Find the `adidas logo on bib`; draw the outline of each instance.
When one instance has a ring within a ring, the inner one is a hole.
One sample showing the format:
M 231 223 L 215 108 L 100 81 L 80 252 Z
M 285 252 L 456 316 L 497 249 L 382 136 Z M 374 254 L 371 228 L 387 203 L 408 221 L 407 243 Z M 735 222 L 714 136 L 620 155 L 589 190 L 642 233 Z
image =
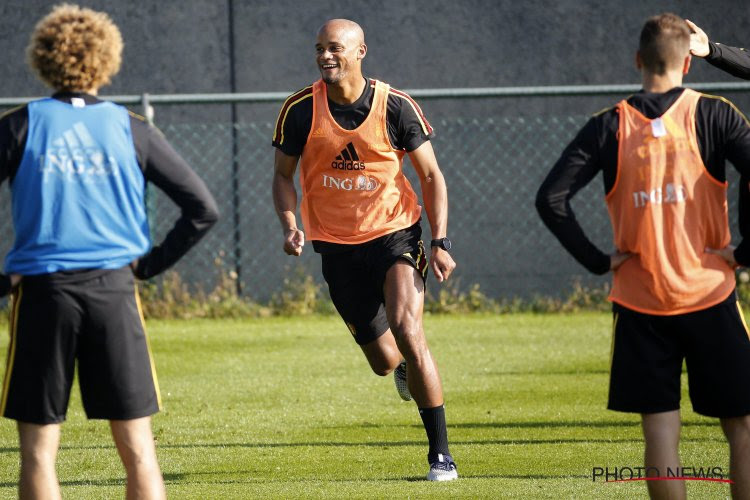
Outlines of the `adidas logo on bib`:
M 364 162 L 360 161 L 359 155 L 354 147 L 353 143 L 349 142 L 339 155 L 337 155 L 331 165 L 332 168 L 340 170 L 363 170 L 367 167 Z

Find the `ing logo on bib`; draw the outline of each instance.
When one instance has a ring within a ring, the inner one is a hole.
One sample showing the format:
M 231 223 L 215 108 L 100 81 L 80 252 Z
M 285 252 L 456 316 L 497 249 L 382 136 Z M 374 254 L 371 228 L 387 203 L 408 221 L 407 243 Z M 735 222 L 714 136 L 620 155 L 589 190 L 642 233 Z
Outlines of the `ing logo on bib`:
M 687 198 L 687 192 L 684 186 L 671 183 L 667 183 L 663 188 L 656 188 L 649 191 L 638 190 L 632 193 L 635 208 L 642 208 L 649 204 L 675 204 L 684 202 Z

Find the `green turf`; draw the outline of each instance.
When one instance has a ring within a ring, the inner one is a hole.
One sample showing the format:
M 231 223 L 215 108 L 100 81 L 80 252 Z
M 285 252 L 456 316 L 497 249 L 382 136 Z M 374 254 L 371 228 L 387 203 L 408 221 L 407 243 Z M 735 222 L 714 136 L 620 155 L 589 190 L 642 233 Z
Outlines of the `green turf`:
M 165 410 L 153 418 L 160 462 L 171 498 L 339 497 L 358 498 L 484 497 L 517 498 L 628 498 L 645 496 L 644 482 L 614 483 L 592 482 L 592 467 L 637 466 L 641 463 L 642 444 L 638 417 L 606 411 L 611 315 L 586 312 L 578 315 L 430 316 L 425 321 L 429 340 L 444 380 L 451 447 L 462 479 L 442 485 L 421 480 L 426 472 L 426 438 L 414 405 L 399 400 L 390 377 L 375 377 L 342 322 L 335 317 L 220 321 L 153 321 L 149 325 Z M 84 419 L 79 394 L 74 390 L 58 461 L 58 471 L 65 498 L 122 498 L 125 477 L 111 443 L 106 423 Z M 682 448 L 683 465 L 727 468 L 727 449 L 716 421 L 695 415 L 685 402 Z M 17 438 L 12 421 L 0 422 L 0 498 L 14 498 L 18 458 Z M 692 481 L 687 491 L 696 498 L 728 497 L 727 485 Z M 0 344 L 4 352 L 8 335 L 3 335 Z

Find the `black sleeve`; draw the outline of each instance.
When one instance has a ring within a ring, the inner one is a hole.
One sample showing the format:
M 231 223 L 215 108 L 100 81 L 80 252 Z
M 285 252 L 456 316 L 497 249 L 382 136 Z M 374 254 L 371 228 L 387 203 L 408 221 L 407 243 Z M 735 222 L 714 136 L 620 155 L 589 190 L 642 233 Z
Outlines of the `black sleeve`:
M 710 64 L 739 78 L 750 80 L 750 53 L 743 48 L 738 48 L 720 44 L 719 43 L 709 42 L 709 53 L 705 58 Z
M 7 179 L 13 179 L 19 166 L 24 152 L 28 127 L 28 110 L 25 105 L 9 111 L 0 117 L 0 185 Z M 11 284 L 10 277 L 0 272 L 0 298 L 11 292 Z
M 736 247 L 734 253 L 735 261 L 740 265 L 744 267 L 750 267 L 750 215 L 747 210 L 750 210 L 750 176 L 743 175 L 740 179 L 740 183 L 738 187 L 739 191 L 739 201 L 738 205 L 739 215 L 739 230 L 742 239 Z
M 24 106 L 11 110 L 0 117 L 0 185 L 7 179 L 13 179 L 20 163 L 24 152 L 28 127 L 28 107 Z
M 739 226 L 740 234 L 743 238 L 735 251 L 735 259 L 742 265 L 750 265 L 750 239 L 746 240 L 750 234 L 750 148 L 750 125 L 742 113 L 729 101 L 722 97 L 703 94 L 699 100 L 696 112 L 696 134 L 701 156 L 710 175 L 720 182 L 726 182 L 726 160 L 730 161 L 740 174 L 739 197 Z
M 274 137 L 272 141 L 272 145 L 280 150 L 285 154 L 289 156 L 300 156 L 303 150 L 310 132 L 312 121 L 313 108 L 312 97 L 308 97 L 284 110 L 280 114 L 276 122 Z
M 721 99 L 720 103 L 725 112 L 721 116 L 720 127 L 723 131 L 723 148 L 726 155 L 726 159 L 730 161 L 740 174 L 739 195 L 739 227 L 741 239 L 734 253 L 736 262 L 743 266 L 750 266 L 750 124 L 745 116 L 728 101 Z
M 538 190 L 536 198 L 536 207 L 542 220 L 563 246 L 576 260 L 592 273 L 605 274 L 610 269 L 610 257 L 599 249 L 587 238 L 572 212 L 570 201 L 575 194 L 592 180 L 601 169 L 601 163 L 599 157 L 599 134 L 596 116 L 583 127 L 576 137 L 566 148 Z
M 434 137 L 434 131 L 416 102 L 409 95 L 391 88 L 387 102 L 387 122 L 389 137 L 394 149 L 410 152 L 415 150 L 424 143 Z
M 0 297 L 4 297 L 10 293 L 12 288 L 11 283 L 10 277 L 6 274 L 0 273 Z
M 159 130 L 136 119 L 132 119 L 133 133 L 137 153 L 143 169 L 146 180 L 153 183 L 180 207 L 181 215 L 161 243 L 155 246 L 145 255 L 139 259 L 134 273 L 138 278 L 147 279 L 167 269 L 181 258 L 218 220 L 218 208 L 216 202 L 204 183 L 185 161 L 172 147 Z

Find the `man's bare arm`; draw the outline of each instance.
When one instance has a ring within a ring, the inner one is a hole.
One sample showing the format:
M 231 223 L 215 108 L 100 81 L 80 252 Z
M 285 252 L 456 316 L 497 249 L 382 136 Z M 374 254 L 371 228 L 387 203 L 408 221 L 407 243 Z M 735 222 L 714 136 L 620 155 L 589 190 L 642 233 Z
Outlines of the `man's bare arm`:
M 297 194 L 294 184 L 294 176 L 299 158 L 298 156 L 289 156 L 277 149 L 275 153 L 272 192 L 274 205 L 281 224 L 284 237 L 283 250 L 289 255 L 300 256 L 304 245 L 304 233 L 297 226 L 296 218 Z
M 447 237 L 448 208 L 447 187 L 442 173 L 438 165 L 431 143 L 428 140 L 408 155 L 419 176 L 424 200 L 424 204 L 431 230 L 433 239 Z M 439 282 L 447 280 L 456 266 L 455 262 L 448 252 L 438 247 L 432 247 L 431 264 L 432 270 Z

